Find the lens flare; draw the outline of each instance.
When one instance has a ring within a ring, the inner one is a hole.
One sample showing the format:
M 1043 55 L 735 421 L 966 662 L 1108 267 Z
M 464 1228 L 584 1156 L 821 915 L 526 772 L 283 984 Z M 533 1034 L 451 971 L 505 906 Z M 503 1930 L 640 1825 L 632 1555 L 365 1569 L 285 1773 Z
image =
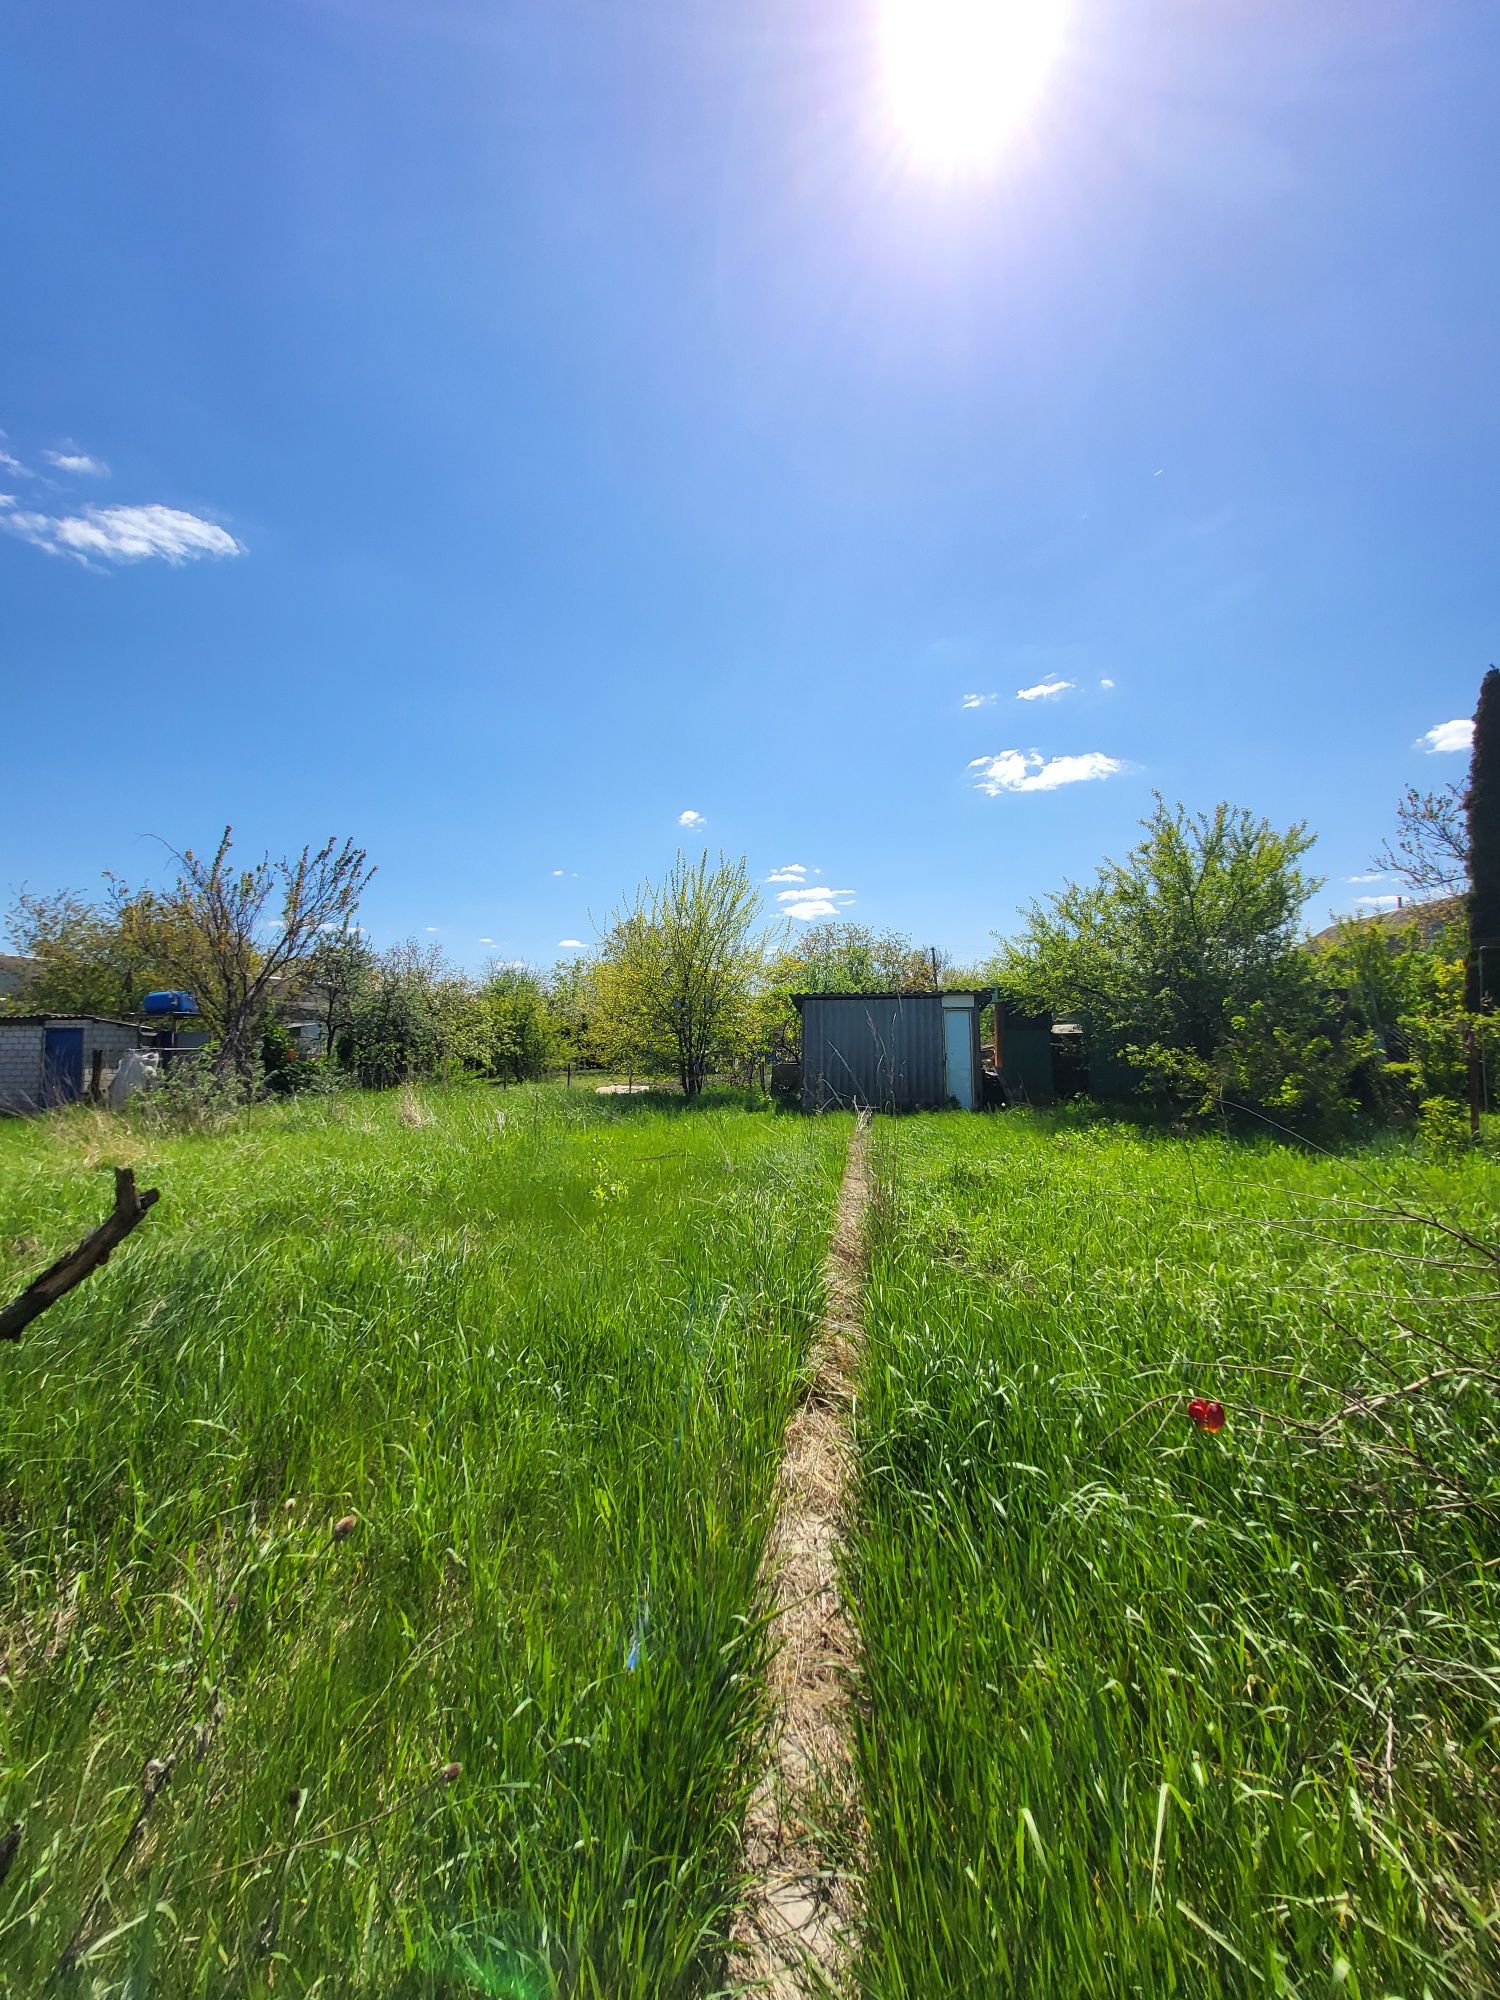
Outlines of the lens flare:
M 882 0 L 882 37 L 887 85 L 896 122 L 914 161 L 929 170 L 955 173 L 979 171 L 993 164 L 1034 105 L 1060 53 L 1067 23 L 1068 0 Z

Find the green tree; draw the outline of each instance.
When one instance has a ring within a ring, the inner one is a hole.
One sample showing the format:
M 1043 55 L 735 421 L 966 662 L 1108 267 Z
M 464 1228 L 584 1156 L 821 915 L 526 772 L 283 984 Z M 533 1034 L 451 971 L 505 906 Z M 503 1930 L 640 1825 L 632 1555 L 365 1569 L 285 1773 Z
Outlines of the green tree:
M 108 875 L 103 899 L 91 903 L 69 890 L 41 896 L 22 890 L 8 916 L 8 934 L 17 951 L 32 961 L 20 992 L 10 1000 L 7 1011 L 99 1015 L 130 1018 L 139 1013 L 145 992 L 170 983 L 170 976 L 147 918 L 148 901 Z
M 541 1076 L 559 1060 L 561 1037 L 557 1020 L 549 1005 L 542 980 L 535 971 L 523 966 L 495 966 L 474 997 L 474 1006 L 487 1025 L 490 1041 L 487 1073 L 517 1082 Z
M 1340 994 L 1351 1017 L 1370 1032 L 1385 1060 L 1370 1077 L 1372 1092 L 1381 1110 L 1410 1113 L 1427 1101 L 1463 1099 L 1468 1051 L 1476 1035 L 1491 1063 L 1500 1052 L 1500 1020 L 1470 1015 L 1464 1004 L 1466 945 L 1464 925 L 1457 919 L 1433 931 L 1414 920 L 1396 928 L 1367 920 L 1345 920 L 1318 951 L 1323 979 Z
M 589 1062 L 596 1059 L 591 1028 L 597 1011 L 592 962 L 581 956 L 557 962 L 542 981 L 543 996 L 552 1020 L 556 1051 L 555 1060 L 562 1062 Z
M 455 1010 L 451 991 L 455 977 L 436 945 L 425 949 L 409 939 L 379 954 L 371 981 L 352 996 L 349 1019 L 339 1034 L 336 1052 L 341 1063 L 367 1088 L 387 1088 L 404 1081 L 438 1076 L 451 1044 L 449 1028 Z
M 916 947 L 908 936 L 841 918 L 814 923 L 776 952 L 769 969 L 770 981 L 794 992 L 838 993 L 931 991 L 939 984 L 949 961 L 943 953 Z
M 761 904 L 743 858 L 711 865 L 706 851 L 695 864 L 681 854 L 662 885 L 643 884 L 630 904 L 616 914 L 598 952 L 594 976 L 599 1012 L 594 1033 L 612 1060 L 651 1070 L 672 1068 L 687 1098 L 698 1096 L 713 1065 L 742 1054 L 750 1006 L 764 955 L 756 930 Z
M 227 826 L 213 857 L 200 857 L 190 849 L 177 856 L 179 874 L 169 890 L 148 892 L 136 901 L 154 950 L 179 985 L 191 992 L 216 1043 L 215 1071 L 246 1079 L 253 1071 L 264 1019 L 279 985 L 298 985 L 324 932 L 348 926 L 373 871 L 362 848 L 330 838 L 317 852 L 306 847 L 296 859 L 272 861 L 268 856 L 244 869 L 232 861 L 232 829 Z
M 1346 1109 L 1351 1068 L 1371 1055 L 1369 1041 L 1346 1047 L 1315 964 L 1299 943 L 1300 911 L 1321 884 L 1300 866 L 1313 838 L 1301 823 L 1281 831 L 1243 809 L 1221 804 L 1205 815 L 1168 807 L 1158 795 L 1154 813 L 1142 823 L 1144 837 L 1123 862 L 1105 861 L 1092 884 L 1071 884 L 1029 912 L 1024 933 L 1001 950 L 1000 982 L 1025 1006 L 1086 1015 L 1092 1036 L 1127 1055 L 1148 1088 L 1163 1088 L 1203 1109 L 1224 1098 L 1286 1116 Z
M 347 924 L 321 934 L 305 963 L 301 984 L 303 994 L 317 1001 L 321 1010 L 324 1050 L 332 1054 L 339 1037 L 352 1021 L 357 1002 L 374 982 L 378 963 L 376 953 L 358 926 Z

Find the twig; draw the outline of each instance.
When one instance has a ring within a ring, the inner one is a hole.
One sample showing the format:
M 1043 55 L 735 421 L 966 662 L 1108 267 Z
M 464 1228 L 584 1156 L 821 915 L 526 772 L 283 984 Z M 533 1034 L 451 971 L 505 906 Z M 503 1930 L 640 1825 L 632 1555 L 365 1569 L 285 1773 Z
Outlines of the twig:
M 109 1217 L 74 1249 L 52 1265 L 0 1313 L 0 1340 L 19 1341 L 25 1328 L 96 1269 L 101 1267 L 159 1199 L 159 1190 L 137 1191 L 132 1168 L 115 1168 L 115 1206 Z

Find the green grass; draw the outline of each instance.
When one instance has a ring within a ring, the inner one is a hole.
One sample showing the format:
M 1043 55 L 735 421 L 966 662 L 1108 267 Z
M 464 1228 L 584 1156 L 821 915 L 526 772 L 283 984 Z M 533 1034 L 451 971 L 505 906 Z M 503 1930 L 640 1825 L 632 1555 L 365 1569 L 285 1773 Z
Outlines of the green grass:
M 883 2000 L 968 1996 L 1466 1995 L 1500 1991 L 1495 1925 L 1500 1855 L 1500 1450 L 1495 1265 L 1432 1228 L 1377 1217 L 1398 1193 L 1440 1203 L 1486 1244 L 1497 1241 L 1497 1171 L 1479 1160 L 1442 1172 L 1393 1151 L 1339 1164 L 1278 1146 L 1191 1141 L 1016 1113 L 1003 1119 L 933 1118 L 877 1127 L 883 1191 L 873 1224 L 856 1527 L 848 1565 L 866 1656 L 860 1755 L 873 1852 L 859 1990 Z M 1196 1431 L 1185 1408 L 1195 1395 L 1222 1399 L 1229 1423 L 1217 1436 Z M 1350 1411 L 1352 1396 L 1391 1400 Z
M 86 1113 L 0 1128 L 0 1296 L 8 1296 L 108 1208 L 107 1161 L 133 1162 L 163 1200 L 109 1267 L 0 1352 L 0 1821 L 25 1820 L 24 1842 L 0 1891 L 0 1993 L 118 1995 L 700 1995 L 720 1981 L 742 1810 L 761 1731 L 764 1636 L 755 1578 L 782 1434 L 820 1298 L 820 1265 L 848 1126 L 546 1091 L 345 1097 L 262 1109 L 218 1134 L 156 1139 Z

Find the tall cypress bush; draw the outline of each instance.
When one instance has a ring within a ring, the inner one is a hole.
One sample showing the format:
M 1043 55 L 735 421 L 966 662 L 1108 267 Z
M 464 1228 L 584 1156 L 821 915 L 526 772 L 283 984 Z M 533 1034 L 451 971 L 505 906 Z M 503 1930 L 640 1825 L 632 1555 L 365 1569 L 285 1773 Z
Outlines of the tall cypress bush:
M 1469 850 L 1467 1008 L 1477 1012 L 1490 992 L 1500 995 L 1500 672 L 1492 665 L 1483 678 L 1475 714 L 1469 786 L 1466 803 Z

